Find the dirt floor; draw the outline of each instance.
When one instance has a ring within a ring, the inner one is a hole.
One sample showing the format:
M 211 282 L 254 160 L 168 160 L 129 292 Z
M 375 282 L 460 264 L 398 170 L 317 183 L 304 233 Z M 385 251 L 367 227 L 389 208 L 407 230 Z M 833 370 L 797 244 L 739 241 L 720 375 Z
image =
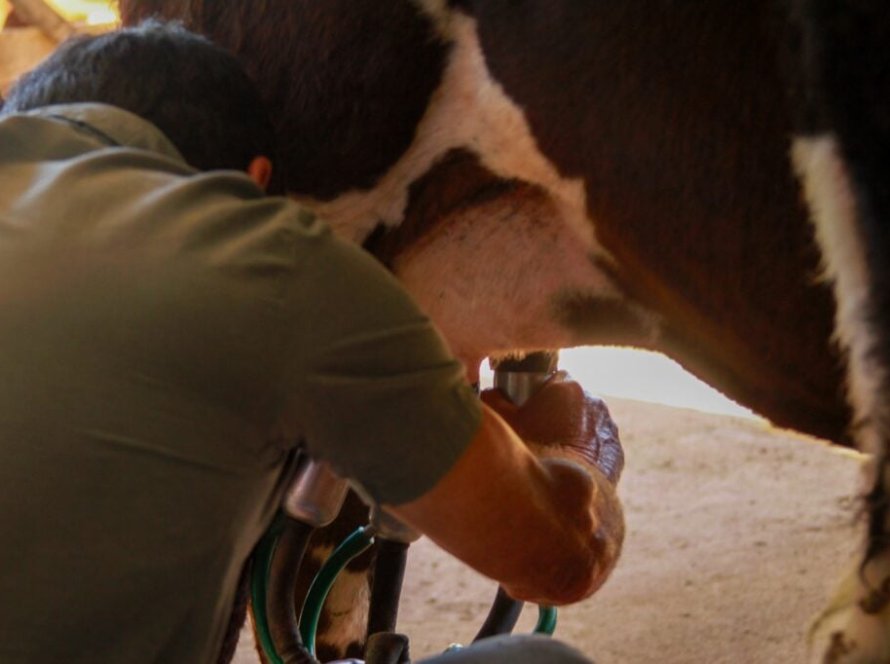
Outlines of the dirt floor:
M 621 429 L 628 461 L 621 488 L 629 532 L 620 564 L 607 585 L 589 601 L 561 610 L 556 634 L 602 664 L 763 664 L 804 662 L 806 627 L 825 599 L 857 541 L 855 524 L 861 460 L 853 455 L 795 435 L 770 429 L 755 421 L 611 398 L 608 402 Z M 452 642 L 467 643 L 483 620 L 496 586 L 476 575 L 425 540 L 413 545 L 398 629 L 411 635 L 413 658 L 439 652 Z M 257 662 L 248 636 L 239 647 L 238 664 Z M 534 621 L 535 611 L 527 608 L 522 624 L 526 630 Z

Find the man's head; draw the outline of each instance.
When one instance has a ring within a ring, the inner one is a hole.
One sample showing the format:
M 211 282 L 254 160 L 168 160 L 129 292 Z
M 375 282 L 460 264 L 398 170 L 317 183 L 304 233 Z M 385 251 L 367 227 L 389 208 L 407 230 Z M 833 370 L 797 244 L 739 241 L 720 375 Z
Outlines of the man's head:
M 64 43 L 48 58 L 13 87 L 2 108 L 2 114 L 25 111 L 54 104 L 100 102 L 123 108 L 151 122 L 167 135 L 191 165 L 203 170 L 226 168 L 247 170 L 257 155 L 273 155 L 275 147 L 274 131 L 254 86 L 234 55 L 176 24 L 149 21 L 137 26 L 97 36 L 79 37 Z

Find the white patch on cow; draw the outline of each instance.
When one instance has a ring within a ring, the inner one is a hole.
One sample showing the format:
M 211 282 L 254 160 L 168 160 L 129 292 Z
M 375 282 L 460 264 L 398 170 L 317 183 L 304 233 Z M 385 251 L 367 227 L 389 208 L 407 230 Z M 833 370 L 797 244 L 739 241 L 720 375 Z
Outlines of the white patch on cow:
M 822 253 L 826 277 L 833 283 L 837 306 L 835 326 L 837 338 L 847 356 L 848 399 L 852 406 L 858 425 L 855 432 L 857 443 L 862 450 L 883 459 L 881 439 L 875 423 L 880 406 L 879 397 L 884 368 L 868 357 L 876 339 L 867 319 L 871 280 L 865 254 L 865 244 L 857 223 L 857 209 L 850 178 L 834 137 L 827 135 L 815 138 L 797 138 L 792 149 L 792 159 L 801 179 Z M 863 572 L 857 564 L 836 591 L 830 606 L 816 621 L 810 634 L 810 662 L 826 664 L 867 664 L 890 661 L 890 604 L 875 614 L 866 613 L 862 607 L 878 588 L 890 593 L 890 559 L 886 554 L 868 562 Z M 872 462 L 869 473 L 880 471 L 880 467 Z M 890 477 L 883 477 L 886 485 Z
M 848 356 L 848 398 L 861 425 L 856 435 L 862 451 L 873 453 L 879 449 L 880 442 L 870 418 L 876 411 L 883 369 L 868 357 L 876 339 L 866 319 L 870 278 L 865 258 L 865 245 L 856 222 L 856 204 L 847 172 L 834 137 L 825 135 L 817 138 L 797 138 L 792 149 L 793 161 L 802 182 L 823 257 L 826 275 L 833 283 L 837 306 L 835 327 L 838 340 Z
M 565 179 L 539 150 L 522 111 L 489 74 L 478 39 L 475 20 L 459 12 L 447 10 L 441 0 L 418 0 L 418 5 L 434 20 L 443 40 L 453 45 L 443 78 L 418 126 L 414 142 L 398 162 L 386 173 L 372 190 L 350 192 L 328 202 L 305 199 L 341 235 L 357 242 L 363 241 L 379 221 L 393 227 L 402 221 L 408 198 L 408 187 L 431 168 L 436 161 L 452 149 L 463 148 L 477 154 L 488 169 L 503 177 L 522 179 L 546 188 L 553 197 L 560 217 L 585 245 L 590 252 L 605 256 L 604 250 L 595 243 L 593 224 L 587 219 L 584 186 L 580 179 Z

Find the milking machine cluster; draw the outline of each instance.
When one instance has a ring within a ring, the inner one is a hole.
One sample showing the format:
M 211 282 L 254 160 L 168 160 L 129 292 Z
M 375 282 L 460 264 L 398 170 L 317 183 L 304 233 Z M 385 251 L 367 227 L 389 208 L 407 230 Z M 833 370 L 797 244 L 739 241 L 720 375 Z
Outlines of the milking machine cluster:
M 281 513 L 266 532 L 254 555 L 251 589 L 251 598 L 258 641 L 270 664 L 315 664 L 315 638 L 324 601 L 338 574 L 350 561 L 376 543 L 377 549 L 370 603 L 364 660 L 339 660 L 344 664 L 408 664 L 408 638 L 395 632 L 400 594 L 409 544 L 418 538 L 418 534 L 379 508 L 372 506 L 369 524 L 353 532 L 330 555 L 314 578 L 298 616 L 294 595 L 299 569 L 313 530 L 330 524 L 340 512 L 349 488 L 348 482 L 336 476 L 323 462 L 307 461 L 300 469 L 285 498 Z M 500 361 L 495 367 L 494 384 L 519 405 L 527 400 L 556 370 L 557 354 L 541 352 L 529 355 L 521 360 Z M 499 589 L 487 617 L 474 640 L 512 632 L 524 605 Z M 535 633 L 552 634 L 556 625 L 556 609 L 540 606 Z

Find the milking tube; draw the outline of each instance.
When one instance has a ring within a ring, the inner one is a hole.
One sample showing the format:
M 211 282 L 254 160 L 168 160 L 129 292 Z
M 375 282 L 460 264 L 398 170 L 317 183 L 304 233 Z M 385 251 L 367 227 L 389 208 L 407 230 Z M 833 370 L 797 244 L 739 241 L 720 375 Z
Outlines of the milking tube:
M 520 359 L 489 360 L 494 372 L 494 387 L 500 390 L 516 405 L 521 405 L 557 373 L 558 351 L 541 351 L 531 353 Z M 474 642 L 494 635 L 511 633 L 522 611 L 523 602 L 512 598 L 500 587 L 495 599 L 484 623 L 474 638 Z M 555 610 L 542 607 L 535 632 L 552 633 L 555 623 Z
M 347 481 L 338 477 L 325 463 L 305 458 L 298 469 L 282 503 L 282 511 L 258 545 L 254 558 L 252 597 L 255 622 L 261 647 L 272 664 L 313 664 L 317 661 L 303 644 L 300 634 L 294 596 L 297 574 L 313 530 L 330 524 L 340 511 L 349 488 Z
M 397 624 L 398 610 L 409 545 L 421 537 L 418 533 L 376 505 L 371 508 L 370 522 L 376 533 L 376 538 L 378 547 L 373 576 L 367 630 L 367 635 L 369 639 L 376 634 L 394 632 Z

